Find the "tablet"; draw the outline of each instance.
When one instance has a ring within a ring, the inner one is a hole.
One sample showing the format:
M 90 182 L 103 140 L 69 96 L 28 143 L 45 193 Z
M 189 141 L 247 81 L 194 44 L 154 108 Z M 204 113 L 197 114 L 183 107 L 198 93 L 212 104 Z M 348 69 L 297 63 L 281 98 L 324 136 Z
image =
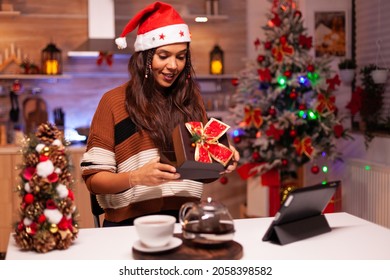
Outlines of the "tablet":
M 270 226 L 263 237 L 262 241 L 274 241 L 281 244 L 286 242 L 289 243 L 293 241 L 325 232 L 331 230 L 322 214 L 334 194 L 341 183 L 340 181 L 333 181 L 323 184 L 319 184 L 307 187 L 299 188 L 292 191 L 290 193 L 276 214 Z M 283 241 L 284 237 L 288 239 L 288 240 Z

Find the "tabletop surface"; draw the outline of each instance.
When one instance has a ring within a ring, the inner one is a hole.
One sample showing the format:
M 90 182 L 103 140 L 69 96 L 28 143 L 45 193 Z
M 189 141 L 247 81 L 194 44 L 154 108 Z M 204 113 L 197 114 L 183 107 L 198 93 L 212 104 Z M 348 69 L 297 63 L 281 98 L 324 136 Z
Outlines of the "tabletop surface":
M 235 230 L 234 241 L 242 245 L 243 249 L 242 259 L 249 260 L 267 259 L 272 260 L 300 260 L 304 259 L 323 260 L 327 259 L 334 260 L 342 259 L 355 260 L 359 259 L 390 260 L 390 229 L 375 224 L 344 212 L 340 213 L 324 214 L 332 230 L 329 232 L 282 246 L 277 244 L 262 241 L 262 237 L 268 228 L 273 218 L 258 218 L 238 219 L 234 220 Z M 98 228 L 90 228 L 80 229 L 78 236 L 72 245 L 66 250 L 54 250 L 44 254 L 31 251 L 21 251 L 16 245 L 11 234 L 7 251 L 6 260 L 41 260 L 45 259 L 58 260 L 122 260 L 133 259 L 132 246 L 139 239 L 133 226 L 126 227 Z M 181 233 L 181 225 L 175 224 L 175 233 Z

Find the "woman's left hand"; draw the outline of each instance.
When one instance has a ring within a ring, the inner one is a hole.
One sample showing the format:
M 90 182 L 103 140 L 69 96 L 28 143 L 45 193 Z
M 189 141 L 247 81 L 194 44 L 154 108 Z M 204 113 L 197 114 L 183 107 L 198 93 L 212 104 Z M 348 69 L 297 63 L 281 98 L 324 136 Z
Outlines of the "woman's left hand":
M 231 172 L 235 170 L 238 164 L 238 162 L 240 158 L 240 156 L 237 150 L 231 145 L 229 145 L 230 150 L 232 150 L 233 154 L 232 160 L 232 164 L 228 165 L 226 169 L 221 174 L 231 173 Z

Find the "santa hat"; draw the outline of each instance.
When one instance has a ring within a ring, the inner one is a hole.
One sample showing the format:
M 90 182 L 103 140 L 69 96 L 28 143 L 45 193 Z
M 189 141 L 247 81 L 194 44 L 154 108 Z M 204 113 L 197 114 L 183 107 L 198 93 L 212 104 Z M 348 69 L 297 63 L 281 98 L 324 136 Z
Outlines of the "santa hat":
M 136 40 L 134 46 L 136 51 L 143 51 L 161 46 L 175 43 L 190 42 L 191 40 L 188 26 L 185 23 L 178 13 L 172 6 L 162 2 L 156 2 L 151 4 L 135 15 L 128 23 L 123 30 L 120 36 L 115 41 L 119 49 L 123 49 L 127 47 L 126 38 L 124 37 L 139 25 Z

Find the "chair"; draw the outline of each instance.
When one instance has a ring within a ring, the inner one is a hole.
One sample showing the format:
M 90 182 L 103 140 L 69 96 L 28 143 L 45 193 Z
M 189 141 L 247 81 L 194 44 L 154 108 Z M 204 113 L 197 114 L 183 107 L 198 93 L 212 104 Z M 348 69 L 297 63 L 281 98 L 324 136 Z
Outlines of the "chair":
M 94 220 L 94 224 L 96 228 L 97 228 L 101 227 L 100 220 L 100 214 L 101 216 L 104 212 L 104 211 L 99 204 L 97 200 L 96 195 L 92 194 L 90 194 L 91 211 L 92 211 L 93 216 Z

